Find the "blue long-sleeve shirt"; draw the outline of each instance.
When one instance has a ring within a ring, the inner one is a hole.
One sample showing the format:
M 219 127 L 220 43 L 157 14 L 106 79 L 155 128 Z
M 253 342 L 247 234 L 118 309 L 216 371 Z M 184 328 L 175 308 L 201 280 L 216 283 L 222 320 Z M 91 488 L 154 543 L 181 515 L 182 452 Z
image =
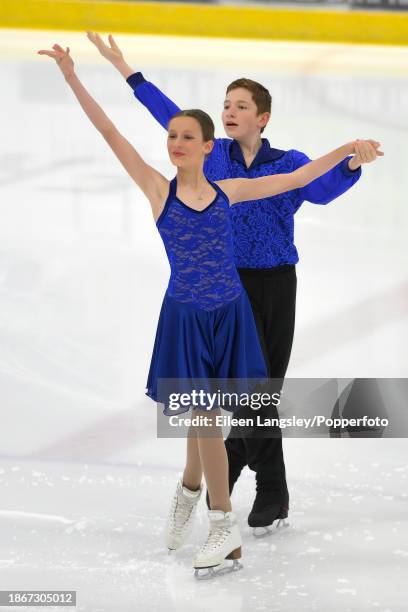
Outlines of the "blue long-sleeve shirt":
M 346 158 L 327 173 L 304 187 L 260 200 L 237 203 L 230 208 L 232 224 L 235 263 L 238 268 L 268 268 L 286 264 L 296 264 L 299 260 L 298 253 L 294 243 L 294 215 L 305 200 L 315 204 L 327 204 L 348 190 L 361 177 L 361 168 L 350 170 L 347 163 L 350 158 Z M 216 138 L 212 152 L 205 161 L 204 172 L 209 179 L 213 181 L 229 178 L 253 178 L 275 174 L 291 172 L 311 161 L 305 154 L 294 149 L 286 151 L 272 148 L 267 139 L 262 139 L 262 145 L 251 165 L 247 167 L 240 147 L 237 141 L 226 138 Z M 128 77 L 127 82 L 132 88 L 136 97 L 165 129 L 172 116 L 181 109 L 168 98 L 153 84 L 145 80 L 142 74 L 138 72 Z

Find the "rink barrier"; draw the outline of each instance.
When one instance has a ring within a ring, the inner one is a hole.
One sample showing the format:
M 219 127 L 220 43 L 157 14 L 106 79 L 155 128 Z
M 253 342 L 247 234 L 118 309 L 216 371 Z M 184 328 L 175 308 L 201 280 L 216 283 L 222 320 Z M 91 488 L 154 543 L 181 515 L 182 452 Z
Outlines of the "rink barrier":
M 368 12 L 338 9 L 285 8 L 250 6 L 228 6 L 150 2 L 108 2 L 72 0 L 0 0 L 0 27 L 13 28 L 66 30 L 84 30 L 88 29 L 104 32 L 198 36 L 231 38 L 261 39 L 403 45 L 408 45 L 408 14 L 401 12 L 372 11 Z

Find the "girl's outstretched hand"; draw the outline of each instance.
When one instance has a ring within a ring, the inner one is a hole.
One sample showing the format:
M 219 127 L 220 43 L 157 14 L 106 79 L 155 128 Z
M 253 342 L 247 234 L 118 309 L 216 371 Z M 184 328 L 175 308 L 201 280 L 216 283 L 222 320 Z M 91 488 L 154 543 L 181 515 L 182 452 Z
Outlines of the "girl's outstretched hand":
M 90 41 L 95 45 L 103 57 L 104 57 L 113 63 L 123 61 L 123 54 L 110 33 L 108 37 L 109 46 L 104 42 L 102 38 L 98 33 L 91 31 L 87 31 L 87 36 Z
M 385 155 L 380 149 L 381 144 L 377 141 L 370 139 L 364 140 L 358 139 L 353 142 L 353 149 L 350 153 L 355 155 L 349 160 L 348 165 L 351 170 L 355 170 L 361 166 L 362 164 L 369 163 L 375 160 L 379 157 Z
M 384 153 L 380 149 L 381 143 L 377 141 L 370 139 L 365 140 L 356 140 L 354 144 L 354 150 L 355 156 L 358 160 L 359 164 L 369 163 L 378 158 L 376 157 L 384 156 Z
M 55 60 L 64 75 L 65 78 L 74 75 L 74 63 L 70 55 L 70 50 L 68 46 L 65 51 L 59 44 L 54 44 L 52 48 L 54 50 L 39 50 L 37 54 L 47 55 Z

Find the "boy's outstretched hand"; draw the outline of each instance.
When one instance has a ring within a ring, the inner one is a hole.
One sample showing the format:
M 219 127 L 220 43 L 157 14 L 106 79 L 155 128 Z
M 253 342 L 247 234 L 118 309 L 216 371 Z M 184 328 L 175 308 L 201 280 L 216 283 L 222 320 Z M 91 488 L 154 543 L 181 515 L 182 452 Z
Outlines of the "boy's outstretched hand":
M 91 31 L 87 31 L 87 36 L 90 41 L 95 45 L 103 57 L 104 57 L 113 63 L 120 61 L 123 61 L 123 54 L 110 33 L 108 37 L 109 46 L 104 42 L 102 38 L 98 33 Z
M 381 144 L 377 141 L 370 139 L 366 140 L 358 140 L 354 141 L 354 157 L 350 159 L 348 164 L 350 169 L 354 170 L 363 164 L 372 162 L 377 159 L 377 157 L 383 156 L 384 154 L 380 149 Z
M 98 33 L 91 31 L 87 31 L 87 37 L 97 48 L 103 57 L 105 57 L 122 75 L 126 79 L 135 72 L 132 67 L 128 65 L 124 59 L 122 52 L 111 34 L 108 35 L 109 46 L 104 42 L 102 38 Z
M 70 50 L 68 46 L 65 51 L 59 44 L 54 44 L 52 48 L 54 50 L 39 50 L 37 54 L 46 55 L 54 59 L 61 70 L 65 78 L 67 78 L 74 75 L 74 63 L 70 55 Z

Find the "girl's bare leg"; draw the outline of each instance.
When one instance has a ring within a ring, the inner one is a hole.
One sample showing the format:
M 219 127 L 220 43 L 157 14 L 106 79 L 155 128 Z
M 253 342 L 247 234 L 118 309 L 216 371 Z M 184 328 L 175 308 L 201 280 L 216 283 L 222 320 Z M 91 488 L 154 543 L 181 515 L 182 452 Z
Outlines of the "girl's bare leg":
M 197 439 L 199 456 L 207 485 L 210 501 L 211 510 L 221 510 L 225 512 L 232 511 L 229 493 L 228 468 L 228 461 L 227 454 L 222 434 L 222 428 L 215 425 L 215 417 L 221 413 L 218 409 L 205 414 L 211 419 L 212 423 L 211 427 L 198 428 L 198 435 Z
M 198 446 L 197 434 L 195 428 L 190 427 L 187 439 L 187 455 L 186 466 L 183 475 L 183 485 L 189 489 L 194 491 L 199 489 L 202 479 L 203 470 L 202 469 Z

